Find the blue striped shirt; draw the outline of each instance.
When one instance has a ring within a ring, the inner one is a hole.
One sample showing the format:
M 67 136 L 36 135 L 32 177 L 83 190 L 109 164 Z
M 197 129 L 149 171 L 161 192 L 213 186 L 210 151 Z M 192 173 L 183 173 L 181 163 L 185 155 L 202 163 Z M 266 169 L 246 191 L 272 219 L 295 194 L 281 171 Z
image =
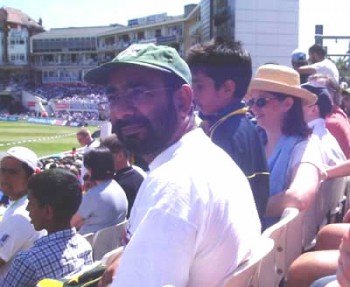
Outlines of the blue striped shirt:
M 61 278 L 73 273 L 80 271 L 86 265 L 92 264 L 92 250 L 90 245 L 81 235 L 77 234 L 75 228 L 55 232 L 37 240 L 31 249 L 19 252 L 16 256 L 7 274 L 0 284 L 0 286 L 13 287 L 18 287 L 22 286 L 31 287 L 35 287 L 37 282 L 45 278 Z

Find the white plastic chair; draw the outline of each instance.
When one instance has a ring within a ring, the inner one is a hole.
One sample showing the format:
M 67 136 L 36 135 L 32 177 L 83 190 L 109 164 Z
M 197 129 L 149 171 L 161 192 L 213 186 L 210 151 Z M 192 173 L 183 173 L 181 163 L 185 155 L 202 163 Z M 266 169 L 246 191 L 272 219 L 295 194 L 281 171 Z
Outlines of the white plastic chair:
M 127 221 L 122 222 L 116 225 L 105 228 L 98 231 L 94 234 L 93 239 L 92 247 L 93 251 L 93 257 L 94 261 L 101 260 L 104 255 L 108 252 L 117 248 L 118 247 L 122 246 L 123 241 L 123 237 Z
M 287 245 L 287 239 L 288 229 L 290 229 L 290 225 L 296 220 L 299 213 L 298 209 L 294 208 L 286 208 L 283 213 L 280 220 L 276 223 L 264 231 L 262 235 L 264 237 L 271 238 L 274 242 L 274 247 L 271 253 L 262 260 L 261 265 L 259 276 L 259 287 L 275 287 L 279 286 L 280 282 L 285 278 L 287 271 L 288 264 L 287 259 L 287 249 L 291 247 L 294 252 L 297 253 L 297 247 L 290 246 Z M 293 229 L 288 231 L 293 232 Z M 300 251 L 301 253 L 301 246 Z
M 258 287 L 258 277 L 260 266 L 260 264 L 265 257 L 273 250 L 274 243 L 272 239 L 264 237 L 261 237 L 261 243 L 256 245 L 256 249 L 254 250 L 251 258 L 239 266 L 231 276 L 229 277 L 224 286 L 227 287 Z
M 331 180 L 326 180 L 332 182 L 331 185 L 330 189 L 328 190 L 329 196 L 329 202 L 330 218 L 329 222 L 332 223 L 335 221 L 335 217 L 342 212 L 342 202 L 346 193 L 348 177 L 339 177 L 341 178 L 336 178 Z
M 101 264 L 108 266 L 114 261 L 114 259 L 121 255 L 123 253 L 124 247 L 122 246 L 120 247 L 119 247 L 110 251 L 103 256 L 101 260 Z

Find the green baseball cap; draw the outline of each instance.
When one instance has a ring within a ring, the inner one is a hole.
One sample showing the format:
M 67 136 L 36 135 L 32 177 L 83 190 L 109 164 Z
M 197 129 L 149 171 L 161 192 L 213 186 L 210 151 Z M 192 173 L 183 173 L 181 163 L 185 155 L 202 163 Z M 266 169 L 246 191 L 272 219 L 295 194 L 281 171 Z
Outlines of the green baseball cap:
M 110 73 L 126 65 L 132 65 L 157 70 L 174 74 L 182 79 L 188 84 L 192 84 L 192 78 L 190 70 L 187 64 L 180 56 L 174 48 L 168 46 L 151 44 L 134 44 L 118 54 L 112 61 L 90 70 L 85 74 L 84 79 L 89 83 L 105 85 L 108 82 Z

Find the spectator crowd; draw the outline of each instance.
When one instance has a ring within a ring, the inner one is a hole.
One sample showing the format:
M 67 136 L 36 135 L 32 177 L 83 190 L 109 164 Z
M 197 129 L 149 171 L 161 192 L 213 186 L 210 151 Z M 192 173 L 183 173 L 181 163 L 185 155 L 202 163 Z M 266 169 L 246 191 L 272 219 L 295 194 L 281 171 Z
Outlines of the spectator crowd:
M 83 127 L 75 134 L 81 148 L 58 157 L 39 160 L 33 151 L 24 147 L 12 147 L 0 157 L 0 188 L 5 196 L 2 202 L 6 208 L 0 223 L 0 286 L 35 286 L 42 278 L 61 279 L 93 264 L 93 249 L 83 236 L 127 221 L 123 253 L 109 262 L 97 286 L 221 286 L 225 286 L 235 271 L 257 253 L 265 231 L 279 223 L 286 209 L 292 208 L 305 215 L 317 203 L 324 183 L 339 178 L 350 175 L 350 131 L 348 103 L 350 92 L 346 84 L 339 83 L 339 73 L 333 62 L 328 59 L 324 48 L 316 44 L 309 47 L 308 54 L 298 49 L 291 53 L 291 67 L 270 63 L 262 65 L 253 74 L 250 54 L 239 42 L 219 38 L 190 47 L 184 60 L 172 47 L 150 44 L 132 45 L 108 63 L 91 70 L 85 75 L 86 85 L 44 86 L 34 91 L 57 104 L 69 104 L 71 111 L 54 111 L 54 117 L 70 120 L 97 119 L 99 110 L 107 109 L 113 133 L 97 140 Z M 350 286 L 350 240 L 350 213 L 340 208 L 334 220 L 315 232 L 316 246 L 313 251 L 298 254 L 288 268 L 281 284 L 292 287 Z M 339 221 L 344 214 L 344 224 Z

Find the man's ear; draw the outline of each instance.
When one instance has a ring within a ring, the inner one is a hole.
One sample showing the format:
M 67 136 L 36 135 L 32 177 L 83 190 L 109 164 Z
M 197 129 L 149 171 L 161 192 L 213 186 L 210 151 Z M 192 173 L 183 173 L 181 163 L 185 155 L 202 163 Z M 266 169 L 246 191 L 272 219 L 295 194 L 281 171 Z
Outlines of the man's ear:
M 52 206 L 47 204 L 46 206 L 45 204 L 45 214 L 48 220 L 53 220 L 54 216 L 54 211 L 52 207 Z
M 173 96 L 173 100 L 176 110 L 181 114 L 188 115 L 191 109 L 192 109 L 193 101 L 193 91 L 189 84 L 184 84 L 175 92 Z
M 231 80 L 227 80 L 223 82 L 223 87 L 225 98 L 229 99 L 234 98 L 236 90 L 236 86 L 235 81 Z

